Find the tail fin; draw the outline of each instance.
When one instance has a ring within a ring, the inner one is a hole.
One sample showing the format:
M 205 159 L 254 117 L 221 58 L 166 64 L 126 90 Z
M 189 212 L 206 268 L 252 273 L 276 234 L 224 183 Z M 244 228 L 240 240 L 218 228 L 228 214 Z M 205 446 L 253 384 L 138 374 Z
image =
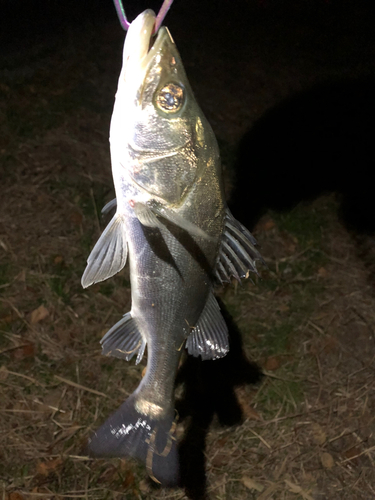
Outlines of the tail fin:
M 179 478 L 179 464 L 177 446 L 175 435 L 176 421 L 174 410 L 170 411 L 165 417 L 155 418 L 139 413 L 135 406 L 135 398 L 132 394 L 115 413 L 110 416 L 91 438 L 88 445 L 88 451 L 91 456 L 98 457 L 121 457 L 130 456 L 136 458 L 144 463 L 151 478 L 165 486 L 174 486 L 178 484 Z

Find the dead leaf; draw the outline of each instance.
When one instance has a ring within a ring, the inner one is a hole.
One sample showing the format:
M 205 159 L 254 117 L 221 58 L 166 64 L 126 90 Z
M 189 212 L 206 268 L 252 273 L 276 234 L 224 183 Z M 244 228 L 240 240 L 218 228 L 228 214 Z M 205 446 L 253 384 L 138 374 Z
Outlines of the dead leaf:
M 245 417 L 249 419 L 261 421 L 263 420 L 261 416 L 252 406 L 248 405 L 247 406 L 243 406 L 242 409 Z
M 229 458 L 228 454 L 223 452 L 220 452 L 216 454 L 211 461 L 211 465 L 214 467 L 219 467 L 219 468 L 227 464 L 228 464 Z
M 10 87 L 4 83 L 0 83 L 0 90 L 5 93 L 8 93 L 10 91 Z
M 36 352 L 36 347 L 35 345 L 30 343 L 22 346 L 12 351 L 11 356 L 14 360 L 22 360 L 28 358 L 34 357 Z
M 66 346 L 70 344 L 72 340 L 71 331 L 67 329 L 55 329 L 55 333 L 57 336 L 62 346 Z
M 61 387 L 57 387 L 57 388 L 50 390 L 43 399 L 43 403 L 47 406 L 51 406 L 57 408 L 60 402 L 61 394 L 62 394 Z
M 94 283 L 96 284 L 91 285 L 91 291 L 97 294 L 98 293 L 100 292 L 101 286 L 100 288 L 100 283 Z
M 314 476 L 309 472 L 305 472 L 304 475 L 304 481 L 312 483 L 316 483 L 316 480 Z
M 43 304 L 36 309 L 31 312 L 31 316 L 30 321 L 31 324 L 35 324 L 41 321 L 46 318 L 49 314 L 49 312 L 45 306 Z
M 14 318 L 12 314 L 7 314 L 9 315 L 6 315 L 0 318 L 0 321 L 4 323 L 10 323 L 12 322 Z
M 262 418 L 258 412 L 250 405 L 250 399 L 246 392 L 243 388 L 239 387 L 240 388 L 235 388 L 235 392 L 237 397 L 238 402 L 240 406 L 244 416 L 248 419 L 261 421 L 263 419 Z
M 224 437 L 216 441 L 216 445 L 219 447 L 221 447 L 225 445 L 228 440 L 228 436 L 227 436 L 225 437 Z
M 23 496 L 20 492 L 11 492 L 9 495 L 9 500 L 25 500 L 24 494 Z
M 283 245 L 286 251 L 290 254 L 294 254 L 296 250 L 298 243 L 298 239 L 293 235 L 286 231 L 282 231 L 280 235 L 281 235 Z
M 265 231 L 268 231 L 274 228 L 275 227 L 275 223 L 272 219 L 267 219 L 263 225 L 263 228 L 261 228 Z
M 98 482 L 100 483 L 107 482 L 105 483 L 110 482 L 114 480 L 118 473 L 117 468 L 113 465 L 111 465 L 108 467 L 103 471 L 98 479 Z
M 48 476 L 49 474 L 57 472 L 58 469 L 62 466 L 63 462 L 62 458 L 57 458 L 52 460 L 44 462 L 40 462 L 37 466 L 37 473 L 43 476 Z
M 259 231 L 268 231 L 274 228 L 275 227 L 275 223 L 271 218 L 267 218 L 265 219 L 260 221 L 256 226 L 256 230 Z
M 323 349 L 324 353 L 329 354 L 337 350 L 338 346 L 338 341 L 336 338 L 332 337 L 327 337 L 326 341 L 324 343 Z
M 305 500 L 314 500 L 309 493 L 304 490 L 303 489 L 302 487 L 286 479 L 285 478 L 285 482 L 291 492 L 296 494 L 300 494 L 303 498 Z
M 272 483 L 267 489 L 258 496 L 257 500 L 264 500 L 269 499 L 272 494 L 278 489 L 278 484 L 276 483 Z
M 22 269 L 20 273 L 17 275 L 15 279 L 18 281 L 25 282 L 26 282 L 26 273 L 25 269 Z
M 344 455 L 346 459 L 352 460 L 356 458 L 361 452 L 361 450 L 358 446 L 354 446 L 344 452 Z
M 144 479 L 139 482 L 139 490 L 143 493 L 149 493 L 151 489 L 150 483 L 145 479 Z
M 323 445 L 325 442 L 327 437 L 326 434 L 322 428 L 318 423 L 313 423 L 312 426 L 313 439 L 315 443 L 319 445 Z
M 124 458 L 121 458 L 118 465 L 118 470 L 122 473 L 127 472 L 129 469 L 130 468 L 128 460 Z
M 61 255 L 57 255 L 56 257 L 55 255 L 54 262 L 53 260 L 54 264 L 58 265 L 56 264 L 61 264 L 64 260 L 62 256 Z
M 74 225 L 78 226 L 82 225 L 83 219 L 83 217 L 81 213 L 74 211 L 76 212 L 72 212 L 70 216 L 70 220 Z
M 135 481 L 135 476 L 133 472 L 134 471 L 128 470 L 126 473 L 124 480 L 122 483 L 122 485 L 124 489 L 128 488 L 133 485 L 134 485 Z
M 36 200 L 38 204 L 42 204 L 41 205 L 46 203 L 47 199 L 46 195 L 40 194 L 37 196 L 37 200 Z
M 9 373 L 5 365 L 2 365 L 0 368 L 0 379 L 1 381 L 5 381 L 7 378 L 9 374 Z
M 269 356 L 266 360 L 264 366 L 264 368 L 268 371 L 272 371 L 276 370 L 280 367 L 281 361 L 280 363 L 280 358 L 277 356 Z
M 147 370 L 147 366 L 143 368 L 145 369 L 142 370 L 142 379 L 145 375 Z
M 286 479 L 285 478 L 285 482 L 289 488 L 290 491 L 294 493 L 301 493 L 302 488 L 298 485 L 297 485 Z
M 245 486 L 247 488 L 251 490 L 252 489 L 253 489 L 261 493 L 264 489 L 264 486 L 247 476 L 242 476 L 242 482 Z
M 83 427 L 78 425 L 74 425 L 70 427 L 66 429 L 65 429 L 59 434 L 57 439 L 53 442 L 51 446 L 53 447 L 60 442 L 70 438 L 72 436 L 80 429 Z
M 327 268 L 321 267 L 320 267 L 317 272 L 318 276 L 323 278 L 327 276 L 328 274 L 327 270 L 325 269 Z
M 322 465 L 326 468 L 331 469 L 335 464 L 332 455 L 327 452 L 323 452 L 325 453 L 322 453 L 320 458 L 321 460 Z

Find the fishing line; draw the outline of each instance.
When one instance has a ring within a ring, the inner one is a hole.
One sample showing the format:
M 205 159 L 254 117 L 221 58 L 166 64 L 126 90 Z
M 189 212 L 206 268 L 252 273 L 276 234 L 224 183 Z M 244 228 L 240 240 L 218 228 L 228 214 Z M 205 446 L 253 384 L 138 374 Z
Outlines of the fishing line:
M 161 25 L 167 13 L 173 2 L 173 0 L 164 0 L 162 5 L 156 18 L 153 33 L 156 34 Z M 121 0 L 113 0 L 120 23 L 122 27 L 126 32 L 131 24 L 128 20 Z

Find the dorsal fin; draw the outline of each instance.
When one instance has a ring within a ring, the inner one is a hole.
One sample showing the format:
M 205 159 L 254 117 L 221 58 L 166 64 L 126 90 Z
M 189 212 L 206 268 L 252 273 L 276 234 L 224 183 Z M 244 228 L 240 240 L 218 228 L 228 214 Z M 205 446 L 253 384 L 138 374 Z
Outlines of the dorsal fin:
M 239 281 L 243 278 L 248 277 L 250 271 L 258 274 L 256 267 L 256 260 L 265 264 L 259 252 L 255 247 L 257 243 L 253 236 L 240 222 L 235 219 L 227 207 L 225 218 L 225 225 L 220 249 L 218 262 L 215 271 L 216 276 L 221 283 L 226 282 L 230 282 L 230 278 L 233 276 Z

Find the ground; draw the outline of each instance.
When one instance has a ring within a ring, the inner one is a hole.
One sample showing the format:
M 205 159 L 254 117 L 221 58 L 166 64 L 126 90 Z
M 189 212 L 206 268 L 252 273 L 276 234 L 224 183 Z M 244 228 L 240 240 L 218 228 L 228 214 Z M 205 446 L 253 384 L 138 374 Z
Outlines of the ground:
M 224 1 L 217 8 L 201 5 L 200 15 L 190 19 L 181 1 L 173 6 L 167 23 L 180 49 L 193 89 L 218 138 L 222 152 L 228 195 L 237 208 L 236 217 L 248 223 L 252 216 L 246 208 L 255 197 L 264 201 L 252 228 L 268 268 L 259 266 L 260 276 L 240 286 L 233 284 L 217 291 L 232 327 L 232 355 L 222 365 L 185 360 L 178 391 L 181 420 L 177 435 L 197 461 L 196 478 L 187 470 L 185 490 L 154 487 L 146 478 L 145 468 L 130 460 L 89 460 L 84 447 L 91 432 L 137 387 L 147 360 L 138 365 L 100 356 L 100 338 L 131 307 L 128 269 L 108 281 L 83 291 L 79 282 L 89 253 L 105 224 L 99 211 L 113 196 L 108 143 L 108 129 L 120 65 L 123 34 L 114 15 L 65 22 L 38 38 L 33 31 L 23 38 L 15 35 L 0 53 L 0 141 L 2 192 L 0 199 L 0 443 L 0 476 L 4 499 L 165 499 L 204 498 L 203 464 L 207 473 L 206 497 L 212 499 L 368 500 L 375 497 L 375 450 L 374 363 L 375 353 L 374 236 L 360 232 L 342 215 L 349 192 L 325 183 L 321 165 L 315 165 L 323 182 L 306 199 L 302 185 L 272 185 L 276 167 L 252 161 L 252 148 L 246 151 L 248 162 L 237 152 L 241 137 L 252 142 L 258 121 L 286 101 L 301 92 L 308 99 L 313 87 L 335 81 L 366 80 L 373 70 L 374 45 L 370 44 L 374 9 L 345 1 L 340 9 L 335 2 L 287 3 L 280 7 L 273 1 L 252 3 L 231 12 Z M 320 144 L 307 142 L 303 157 L 297 158 L 300 172 L 309 163 L 311 183 L 316 176 L 308 160 Z M 284 207 L 273 206 L 269 192 L 294 192 Z M 348 138 L 330 130 L 338 145 L 348 154 Z M 356 101 L 340 100 L 343 110 L 355 108 Z M 301 115 L 294 130 L 304 127 L 310 116 Z M 244 201 L 248 190 L 249 203 L 235 203 L 236 190 Z M 273 149 L 275 129 L 264 141 Z M 341 164 L 335 165 L 334 174 L 339 178 Z M 351 130 L 350 116 L 342 129 Z M 354 165 L 353 183 L 361 164 Z M 363 148 L 351 157 L 363 158 Z M 199 443 L 195 452 L 188 439 Z M 294 149 L 291 145 L 288 154 L 293 160 Z M 262 159 L 269 153 L 264 145 Z

